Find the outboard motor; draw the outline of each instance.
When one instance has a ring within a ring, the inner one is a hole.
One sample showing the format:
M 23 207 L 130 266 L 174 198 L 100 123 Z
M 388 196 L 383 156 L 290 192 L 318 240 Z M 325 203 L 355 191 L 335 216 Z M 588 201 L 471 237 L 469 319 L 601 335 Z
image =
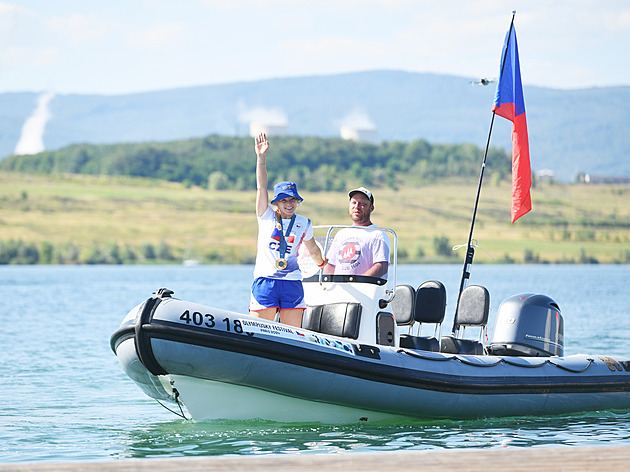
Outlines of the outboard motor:
M 537 357 L 558 356 L 563 356 L 563 318 L 556 302 L 547 296 L 540 294 L 526 293 L 509 297 L 502 302 L 498 310 L 495 328 L 492 341 L 486 348 L 487 352 L 492 355 Z

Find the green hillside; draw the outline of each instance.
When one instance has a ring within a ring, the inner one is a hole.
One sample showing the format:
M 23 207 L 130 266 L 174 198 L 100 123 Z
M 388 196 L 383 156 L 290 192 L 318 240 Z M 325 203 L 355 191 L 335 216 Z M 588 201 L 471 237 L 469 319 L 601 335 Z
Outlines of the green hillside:
M 61 174 L 50 176 L 5 172 L 0 172 L 0 263 L 142 263 L 167 262 L 180 263 L 184 259 L 193 258 L 205 263 L 252 263 L 255 255 L 256 225 L 253 190 L 210 190 L 194 185 L 142 178 Z M 538 183 L 532 190 L 534 210 L 510 225 L 510 189 L 509 182 L 488 178 L 482 190 L 474 236 L 484 251 L 477 250 L 476 262 L 630 263 L 630 186 Z M 477 185 L 476 178 L 449 180 L 392 187 L 375 185 L 375 223 L 395 230 L 399 238 L 399 255 L 402 262 L 463 262 L 463 249 L 453 254 L 449 247 L 466 243 Z M 317 224 L 343 224 L 348 222 L 346 193 L 339 191 L 304 191 L 305 201 L 299 211 Z M 354 179 L 345 183 L 348 187 L 364 183 Z
M 343 74 L 285 78 L 201 86 L 123 95 L 92 95 L 58 94 L 49 103 L 50 117 L 41 138 L 47 150 L 57 150 L 76 143 L 102 144 L 180 140 L 210 135 L 248 136 L 250 122 L 285 125 L 284 133 L 290 136 L 340 137 L 340 126 L 373 126 L 378 140 L 409 142 L 420 139 L 435 143 L 472 143 L 483 148 L 487 140 L 495 87 L 471 86 L 471 77 L 392 71 L 368 71 Z M 535 172 L 546 168 L 554 171 L 559 181 L 572 182 L 579 173 L 630 177 L 630 161 L 626 157 L 630 136 L 626 131 L 630 113 L 625 105 L 630 99 L 630 87 L 610 87 L 569 90 L 548 89 L 524 84 L 532 168 Z M 0 94 L 0 160 L 14 152 L 23 123 L 36 108 L 38 94 L 10 94 Z M 511 149 L 511 123 L 499 118 L 494 124 L 491 145 L 507 150 Z

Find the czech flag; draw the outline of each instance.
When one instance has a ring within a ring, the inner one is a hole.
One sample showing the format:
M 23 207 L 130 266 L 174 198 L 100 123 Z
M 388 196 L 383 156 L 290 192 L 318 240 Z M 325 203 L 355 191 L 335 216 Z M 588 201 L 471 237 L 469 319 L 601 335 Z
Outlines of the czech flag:
M 506 37 L 503 48 L 501 69 L 492 111 L 496 114 L 512 121 L 512 141 L 513 145 L 512 154 L 512 204 L 511 209 L 512 223 L 532 209 L 530 192 L 531 182 L 531 173 L 527 127 L 516 35 L 513 23 Z

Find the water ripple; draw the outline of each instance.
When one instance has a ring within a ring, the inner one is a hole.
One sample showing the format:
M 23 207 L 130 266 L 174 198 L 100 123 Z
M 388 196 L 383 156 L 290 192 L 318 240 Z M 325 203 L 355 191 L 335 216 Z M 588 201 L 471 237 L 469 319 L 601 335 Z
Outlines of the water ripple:
M 4 352 L 0 388 L 0 462 L 45 461 L 87 461 L 123 458 L 288 454 L 330 454 L 377 451 L 429 450 L 630 444 L 630 412 L 605 412 L 547 418 L 531 417 L 460 421 L 439 420 L 398 423 L 363 423 L 345 426 L 259 422 L 225 422 L 203 423 L 181 420 L 142 394 L 122 371 L 109 347 L 109 335 L 117 328 L 125 313 L 159 287 L 170 287 L 180 297 L 237 311 L 246 311 L 252 266 L 220 267 L 101 267 L 1 266 L 0 284 L 10 296 L 4 296 L 0 319 Z M 586 267 L 580 266 L 477 266 L 474 272 L 474 282 L 488 286 L 492 295 L 492 314 L 502 298 L 527 290 L 550 294 L 563 308 L 567 354 L 598 351 L 625 355 L 630 324 L 627 314 L 630 295 L 625 286 L 630 277 L 629 266 Z M 404 266 L 399 273 L 399 282 L 417 284 L 418 273 L 444 282 L 447 287 L 459 286 L 460 266 Z

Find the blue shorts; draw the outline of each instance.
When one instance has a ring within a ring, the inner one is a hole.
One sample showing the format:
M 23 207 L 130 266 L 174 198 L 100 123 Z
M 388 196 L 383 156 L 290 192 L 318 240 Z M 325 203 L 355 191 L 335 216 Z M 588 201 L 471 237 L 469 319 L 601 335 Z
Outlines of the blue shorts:
M 288 280 L 260 277 L 255 279 L 252 285 L 250 307 L 250 311 L 259 311 L 268 308 L 278 308 L 279 310 L 299 308 L 303 309 L 307 307 L 304 301 L 304 292 L 301 280 Z

